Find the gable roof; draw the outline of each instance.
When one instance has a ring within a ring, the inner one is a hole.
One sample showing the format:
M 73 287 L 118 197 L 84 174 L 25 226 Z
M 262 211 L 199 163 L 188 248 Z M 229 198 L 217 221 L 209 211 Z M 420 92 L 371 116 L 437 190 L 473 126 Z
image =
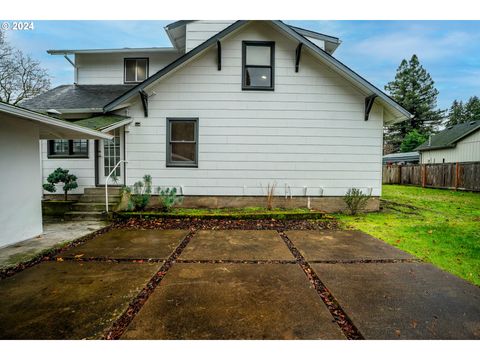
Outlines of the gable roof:
M 393 114 L 394 121 L 401 121 L 410 118 L 412 115 L 386 94 L 358 74 L 312 42 L 293 28 L 278 20 L 269 21 L 289 36 L 300 43 L 317 55 L 330 67 L 354 83 L 365 92 L 371 95 L 376 95 L 381 103 L 389 109 Z M 140 92 L 150 85 L 188 61 L 234 31 L 247 24 L 250 21 L 240 20 L 229 26 L 182 56 L 127 92 L 104 106 L 104 112 L 111 111 Z M 184 24 L 176 25 L 175 23 L 171 26 L 179 26 Z
M 22 102 L 20 106 L 30 109 L 40 111 L 46 111 L 50 109 L 55 109 L 61 112 L 74 112 L 103 112 L 103 106 L 127 91 L 131 89 L 134 85 L 61 85 L 31 99 Z
M 17 120 L 21 120 L 33 122 L 39 127 L 39 139 L 111 139 L 113 136 L 80 126 L 74 123 L 54 118 L 40 113 L 2 102 L 0 102 L 0 114 L 14 118 Z
M 247 23 L 249 21 L 237 21 L 212 37 L 177 59 L 142 82 L 123 94 L 104 106 L 104 113 L 112 110 L 125 101 L 137 95 L 148 86 L 194 57 L 208 48 L 224 37 Z
M 469 135 L 480 129 L 480 120 L 473 121 L 459 124 L 448 128 L 434 135 L 428 140 L 414 150 L 421 151 L 455 147 L 457 142 Z

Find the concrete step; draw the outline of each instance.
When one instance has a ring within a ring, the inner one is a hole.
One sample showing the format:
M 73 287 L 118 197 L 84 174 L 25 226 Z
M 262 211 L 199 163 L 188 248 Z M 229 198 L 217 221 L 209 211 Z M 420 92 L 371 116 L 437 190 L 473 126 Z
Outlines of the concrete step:
M 84 190 L 84 194 L 87 195 L 101 195 L 105 196 L 105 188 L 103 187 L 95 187 L 93 188 L 85 188 Z M 119 195 L 120 193 L 121 188 L 119 187 L 110 187 L 109 185 L 108 190 L 108 194 L 111 195 Z
M 104 194 L 102 195 L 82 195 L 79 201 L 79 202 L 84 203 L 104 203 L 105 201 L 105 196 Z M 109 194 L 108 199 L 110 204 L 118 203 L 120 200 L 120 196 L 118 195 L 113 195 Z
M 74 204 L 73 205 L 72 210 L 75 211 L 85 212 L 94 211 L 104 211 L 105 209 L 105 203 L 99 202 L 100 203 L 90 202 L 78 202 Z M 117 204 L 115 203 L 110 203 L 109 201 L 109 208 L 112 209 Z
M 107 218 L 105 213 L 102 211 L 73 211 L 65 213 L 64 219 L 68 221 L 72 221 L 91 220 L 104 220 Z

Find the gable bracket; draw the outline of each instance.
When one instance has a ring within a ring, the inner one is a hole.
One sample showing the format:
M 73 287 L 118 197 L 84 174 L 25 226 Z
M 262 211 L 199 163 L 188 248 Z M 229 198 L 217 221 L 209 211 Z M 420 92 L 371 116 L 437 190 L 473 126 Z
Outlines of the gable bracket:
M 221 69 L 222 64 L 221 61 L 221 43 L 218 39 L 217 42 L 217 68 L 219 72 Z
M 374 101 L 377 96 L 376 93 L 365 98 L 365 116 L 364 120 L 367 121 L 368 121 L 369 117 Z
M 295 72 L 297 72 L 298 74 L 299 69 L 299 65 L 300 61 L 302 46 L 303 48 L 303 43 L 299 43 L 296 49 L 295 54 Z
M 139 90 L 139 95 L 140 95 L 144 111 L 144 116 L 147 117 L 148 117 L 148 97 L 147 93 L 143 90 L 141 90 L 140 92 Z

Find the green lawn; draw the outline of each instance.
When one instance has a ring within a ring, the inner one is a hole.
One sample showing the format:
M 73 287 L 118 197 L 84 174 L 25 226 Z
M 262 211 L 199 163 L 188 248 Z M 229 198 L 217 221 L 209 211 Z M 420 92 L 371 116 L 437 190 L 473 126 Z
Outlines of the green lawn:
M 480 194 L 465 192 L 392 185 L 383 185 L 382 211 L 378 213 L 363 214 L 355 216 L 338 215 L 339 219 L 348 227 L 356 228 L 366 232 L 441 268 L 480 286 Z

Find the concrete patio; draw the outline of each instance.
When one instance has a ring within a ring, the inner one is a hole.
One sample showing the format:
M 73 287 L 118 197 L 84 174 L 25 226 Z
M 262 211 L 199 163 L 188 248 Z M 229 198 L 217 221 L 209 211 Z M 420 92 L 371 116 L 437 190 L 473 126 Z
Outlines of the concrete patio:
M 119 337 L 123 339 L 345 339 L 348 335 L 331 309 L 308 279 L 314 274 L 324 285 L 364 339 L 480 339 L 480 288 L 444 272 L 376 239 L 358 231 L 286 231 L 286 241 L 277 231 L 211 230 L 199 231 L 193 234 L 183 230 L 117 230 L 96 237 L 79 246 L 60 253 L 57 258 L 32 267 L 0 281 L 0 339 L 66 339 L 103 338 L 124 313 L 132 314 L 130 320 L 121 324 Z M 151 290 L 149 298 L 136 309 L 131 305 L 148 283 Z M 151 285 L 155 276 L 160 276 L 158 286 Z M 301 254 L 295 256 L 296 248 Z
M 109 225 L 103 221 L 89 220 L 87 221 L 78 221 L 44 222 L 43 227 L 43 233 L 35 238 L 29 239 L 7 246 L 0 248 L 0 268 L 6 268 L 31 259 L 46 250 L 58 247 L 90 234 Z

